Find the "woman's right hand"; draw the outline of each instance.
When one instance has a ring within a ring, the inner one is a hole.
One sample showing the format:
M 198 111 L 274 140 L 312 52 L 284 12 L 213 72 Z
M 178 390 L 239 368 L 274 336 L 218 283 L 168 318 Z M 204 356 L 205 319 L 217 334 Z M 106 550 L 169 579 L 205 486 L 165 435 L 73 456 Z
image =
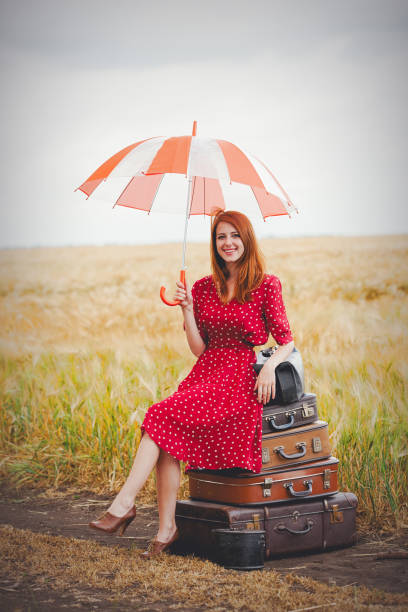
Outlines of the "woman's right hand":
M 180 281 L 176 281 L 176 290 L 174 296 L 174 300 L 180 301 L 180 305 L 183 310 L 193 310 L 193 300 L 192 296 L 191 291 L 187 283 L 185 287 Z

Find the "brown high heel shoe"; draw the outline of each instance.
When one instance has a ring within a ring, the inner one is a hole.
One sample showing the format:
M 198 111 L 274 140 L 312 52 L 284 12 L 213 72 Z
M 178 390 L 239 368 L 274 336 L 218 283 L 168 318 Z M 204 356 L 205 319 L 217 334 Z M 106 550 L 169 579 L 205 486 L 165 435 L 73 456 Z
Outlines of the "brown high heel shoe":
M 102 531 L 106 533 L 113 534 L 120 528 L 119 536 L 122 536 L 129 525 L 134 519 L 136 515 L 136 509 L 134 505 L 124 516 L 118 517 L 114 515 L 107 511 L 102 516 L 95 520 L 89 523 L 89 527 L 98 530 Z
M 165 543 L 159 541 L 155 539 L 150 542 L 147 549 L 143 552 L 140 556 L 145 559 L 150 559 L 159 555 L 171 546 L 172 543 L 176 541 L 179 537 L 179 532 L 177 527 L 175 533 L 169 541 Z

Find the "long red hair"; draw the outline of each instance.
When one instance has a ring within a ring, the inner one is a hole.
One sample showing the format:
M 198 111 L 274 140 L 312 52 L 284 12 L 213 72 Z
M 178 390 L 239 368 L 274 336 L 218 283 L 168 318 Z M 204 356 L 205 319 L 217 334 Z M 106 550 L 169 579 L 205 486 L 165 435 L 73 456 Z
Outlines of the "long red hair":
M 233 298 L 236 298 L 239 303 L 244 303 L 251 300 L 251 292 L 259 287 L 264 277 L 265 271 L 265 265 L 263 256 L 259 248 L 255 234 L 251 223 L 245 215 L 237 211 L 225 211 L 216 208 L 212 214 L 211 237 L 211 264 L 213 277 L 222 302 L 227 304 L 228 298 L 228 290 L 226 282 L 228 278 L 228 270 L 224 261 L 217 252 L 216 241 L 216 237 L 217 227 L 220 222 L 227 222 L 234 226 L 238 232 L 243 243 L 244 249 L 244 253 L 238 261 L 238 274 L 237 281 Z

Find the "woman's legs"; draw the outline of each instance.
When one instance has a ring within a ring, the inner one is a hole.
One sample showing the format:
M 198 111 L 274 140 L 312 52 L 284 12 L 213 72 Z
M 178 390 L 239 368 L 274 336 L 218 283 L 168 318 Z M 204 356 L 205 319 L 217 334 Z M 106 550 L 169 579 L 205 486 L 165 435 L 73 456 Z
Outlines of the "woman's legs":
M 176 529 L 175 516 L 175 510 L 178 490 L 180 485 L 180 465 L 178 460 L 163 450 L 161 450 L 159 458 L 156 465 L 156 474 L 159 520 L 159 530 L 157 534 L 157 540 L 161 542 L 167 542 L 174 534 Z
M 135 498 L 145 483 L 152 470 L 158 461 L 161 450 L 158 446 L 145 431 L 138 448 L 132 468 L 126 481 L 109 508 L 108 511 L 115 516 L 120 517 L 127 513 L 129 509 L 134 505 Z

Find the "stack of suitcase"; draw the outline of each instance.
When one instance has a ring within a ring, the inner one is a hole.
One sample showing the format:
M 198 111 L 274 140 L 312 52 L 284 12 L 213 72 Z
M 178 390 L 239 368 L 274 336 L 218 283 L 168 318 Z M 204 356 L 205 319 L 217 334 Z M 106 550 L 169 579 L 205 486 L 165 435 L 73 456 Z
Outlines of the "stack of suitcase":
M 350 545 L 355 542 L 355 522 L 357 499 L 352 493 L 338 492 L 338 460 L 332 457 L 327 423 L 318 419 L 316 396 L 312 394 L 304 394 L 300 401 L 284 406 L 275 405 L 264 407 L 262 438 L 262 471 L 257 474 L 242 470 L 192 470 L 188 472 L 190 500 L 176 502 L 176 520 L 180 533 L 177 550 L 197 554 L 217 561 L 217 549 L 214 529 L 265 530 L 265 558 Z

